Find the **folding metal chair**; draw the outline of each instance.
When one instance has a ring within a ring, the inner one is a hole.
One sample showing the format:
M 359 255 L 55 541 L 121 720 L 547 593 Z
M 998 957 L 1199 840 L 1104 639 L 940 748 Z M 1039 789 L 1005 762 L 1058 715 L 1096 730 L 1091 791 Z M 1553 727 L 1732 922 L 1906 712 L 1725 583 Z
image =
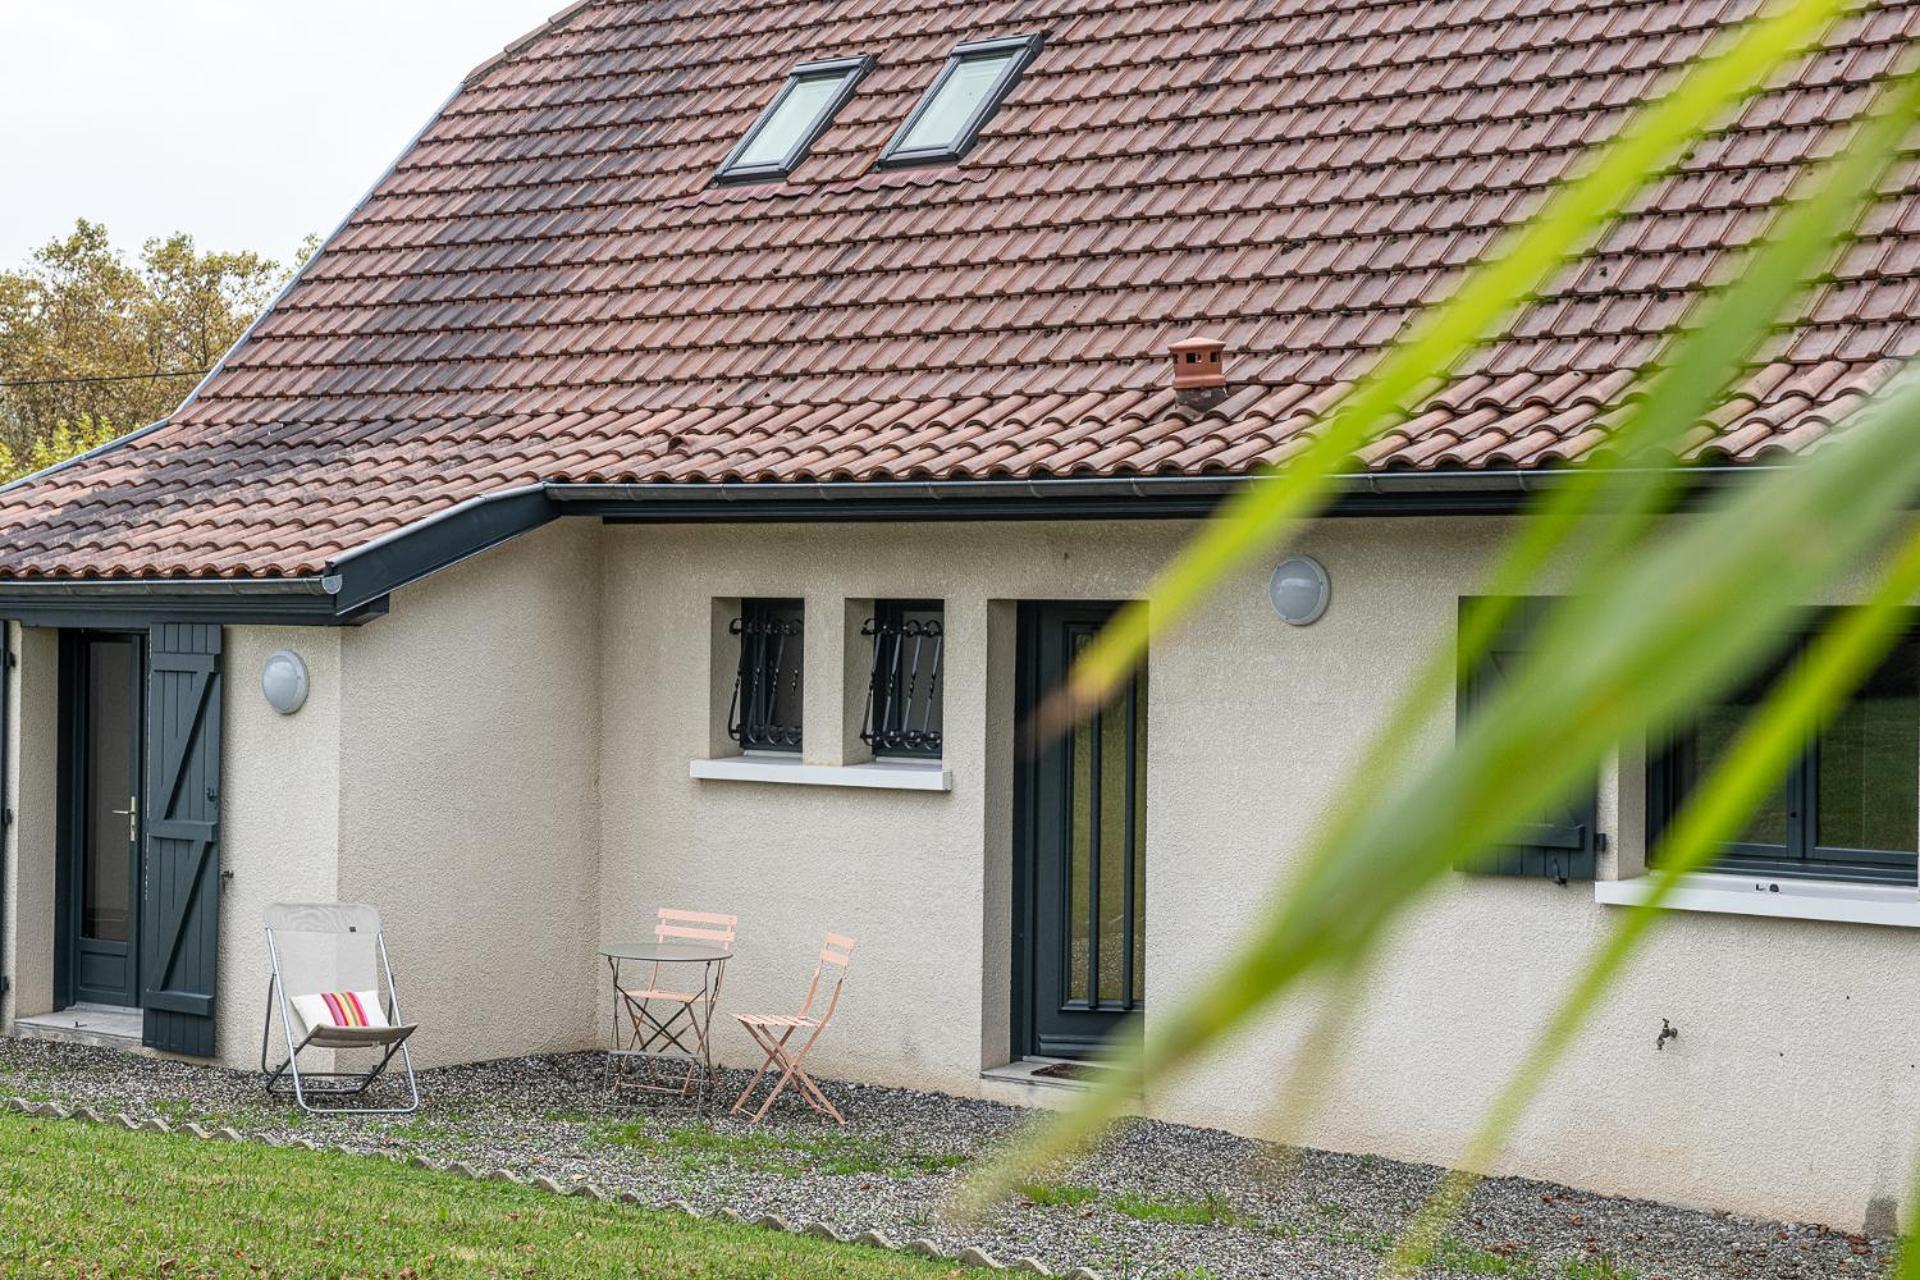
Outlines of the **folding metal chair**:
M 373 907 L 353 904 L 273 904 L 263 913 L 270 971 L 261 1067 L 269 1094 L 292 1094 L 302 1109 L 315 1114 L 408 1114 L 418 1109 L 420 1096 L 407 1042 L 417 1027 L 402 1021 L 379 915 Z M 335 1101 L 361 1099 L 398 1055 L 403 1065 L 409 1101 L 403 1106 L 373 1107 Z M 369 1051 L 378 1057 L 363 1071 L 303 1070 L 299 1054 L 309 1049 L 339 1052 Z M 287 1056 L 277 1067 L 268 1064 L 276 1008 L 282 1024 Z M 385 999 L 379 997 L 384 977 Z
M 790 1083 L 796 1083 L 811 1110 L 844 1126 L 844 1118 L 804 1069 L 804 1062 L 834 1017 L 857 940 L 830 932 L 825 939 L 803 1007 L 798 1014 L 735 1014 L 744 1029 L 766 1053 L 766 1059 L 730 1111 L 743 1113 L 755 1089 L 772 1071 L 780 1072 L 773 1088 L 749 1120 L 757 1124 Z M 824 1009 L 816 1016 L 814 1011 L 830 966 L 835 970 Z M 795 1052 L 789 1048 L 790 1040 L 801 1031 L 811 1032 Z
M 647 1078 L 631 1083 L 639 1089 L 685 1095 L 695 1092 L 699 1072 L 703 1067 L 711 1081 L 713 1071 L 710 1047 L 710 1022 L 724 979 L 725 959 L 702 965 L 701 990 L 692 992 L 661 988 L 662 961 L 655 960 L 645 982 L 632 989 L 619 984 L 619 967 L 615 966 L 616 989 L 630 1022 L 627 1052 L 649 1055 Z M 736 938 L 737 916 L 660 907 L 654 931 L 656 942 L 706 943 L 730 952 Z M 686 1075 L 676 1083 L 654 1083 L 654 1054 L 687 1059 Z

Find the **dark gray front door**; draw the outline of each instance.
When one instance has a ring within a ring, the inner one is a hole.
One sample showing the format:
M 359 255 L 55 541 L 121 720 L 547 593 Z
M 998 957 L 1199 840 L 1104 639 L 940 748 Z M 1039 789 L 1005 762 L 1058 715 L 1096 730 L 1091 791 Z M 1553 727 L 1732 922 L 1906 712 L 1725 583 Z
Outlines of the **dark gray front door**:
M 64 931 L 67 944 L 65 993 L 72 1002 L 132 1006 L 138 1003 L 139 910 L 141 867 L 142 728 L 145 665 L 141 638 L 133 635 L 82 633 L 70 637 L 67 646 L 67 803 Z
M 1026 1055 L 1069 1058 L 1089 1056 L 1116 1034 L 1139 1034 L 1137 1015 L 1145 1001 L 1145 862 L 1147 701 L 1144 671 L 1110 705 L 1072 730 L 1026 752 L 1016 791 L 1016 1048 Z M 1026 603 L 1021 612 L 1019 671 L 1022 725 L 1118 607 L 1110 603 Z

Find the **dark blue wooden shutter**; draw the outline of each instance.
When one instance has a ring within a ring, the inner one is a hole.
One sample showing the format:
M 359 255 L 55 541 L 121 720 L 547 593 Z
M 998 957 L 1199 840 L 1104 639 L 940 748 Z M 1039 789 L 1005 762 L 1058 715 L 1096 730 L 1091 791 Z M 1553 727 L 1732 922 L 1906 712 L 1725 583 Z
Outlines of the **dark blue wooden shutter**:
M 151 627 L 148 651 L 145 856 L 141 905 L 141 979 L 145 1045 L 182 1054 L 211 1057 L 215 1049 L 215 1008 L 220 877 L 218 830 L 221 754 L 221 629 L 218 625 L 164 624 Z
M 1596 878 L 1597 847 L 1597 780 L 1545 821 L 1523 828 L 1513 844 L 1502 846 L 1472 864 L 1456 864 L 1456 869 L 1486 874 L 1549 878 L 1561 882 Z M 1475 668 L 1460 673 L 1457 707 L 1457 722 L 1464 723 L 1501 683 L 1515 661 L 1527 651 L 1529 640 L 1551 602 L 1543 598 L 1516 601 L 1507 625 Z M 1462 612 L 1473 602 L 1462 600 Z

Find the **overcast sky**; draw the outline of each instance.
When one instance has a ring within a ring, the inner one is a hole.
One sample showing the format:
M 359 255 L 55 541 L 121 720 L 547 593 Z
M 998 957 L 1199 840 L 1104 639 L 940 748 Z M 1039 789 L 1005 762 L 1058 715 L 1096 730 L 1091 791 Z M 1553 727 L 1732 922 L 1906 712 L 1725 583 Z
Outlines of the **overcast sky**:
M 116 242 L 132 252 L 146 238 L 181 229 L 210 249 L 253 249 L 286 260 L 307 232 L 328 234 L 470 69 L 565 5 L 567 0 L 115 0 L 0 0 L 0 268 L 18 265 L 32 248 L 69 229 L 79 216 L 106 223 Z

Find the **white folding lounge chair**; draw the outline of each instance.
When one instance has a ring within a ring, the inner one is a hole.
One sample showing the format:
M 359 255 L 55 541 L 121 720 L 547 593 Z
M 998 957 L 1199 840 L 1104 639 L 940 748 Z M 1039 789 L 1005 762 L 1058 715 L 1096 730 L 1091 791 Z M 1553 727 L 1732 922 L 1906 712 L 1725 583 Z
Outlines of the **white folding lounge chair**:
M 378 912 L 370 906 L 351 904 L 273 904 L 264 911 L 265 934 L 271 969 L 261 1065 L 269 1094 L 291 1093 L 303 1109 L 311 1113 L 408 1114 L 419 1108 L 419 1092 L 407 1042 L 417 1026 L 402 1021 Z M 404 1106 L 373 1107 L 359 1104 L 397 1055 L 403 1066 L 409 1100 Z M 299 1054 L 309 1049 L 374 1055 L 371 1065 L 362 1070 L 302 1070 Z M 288 1056 L 277 1066 L 269 1067 L 268 1058 L 276 1009 L 282 1025 Z

